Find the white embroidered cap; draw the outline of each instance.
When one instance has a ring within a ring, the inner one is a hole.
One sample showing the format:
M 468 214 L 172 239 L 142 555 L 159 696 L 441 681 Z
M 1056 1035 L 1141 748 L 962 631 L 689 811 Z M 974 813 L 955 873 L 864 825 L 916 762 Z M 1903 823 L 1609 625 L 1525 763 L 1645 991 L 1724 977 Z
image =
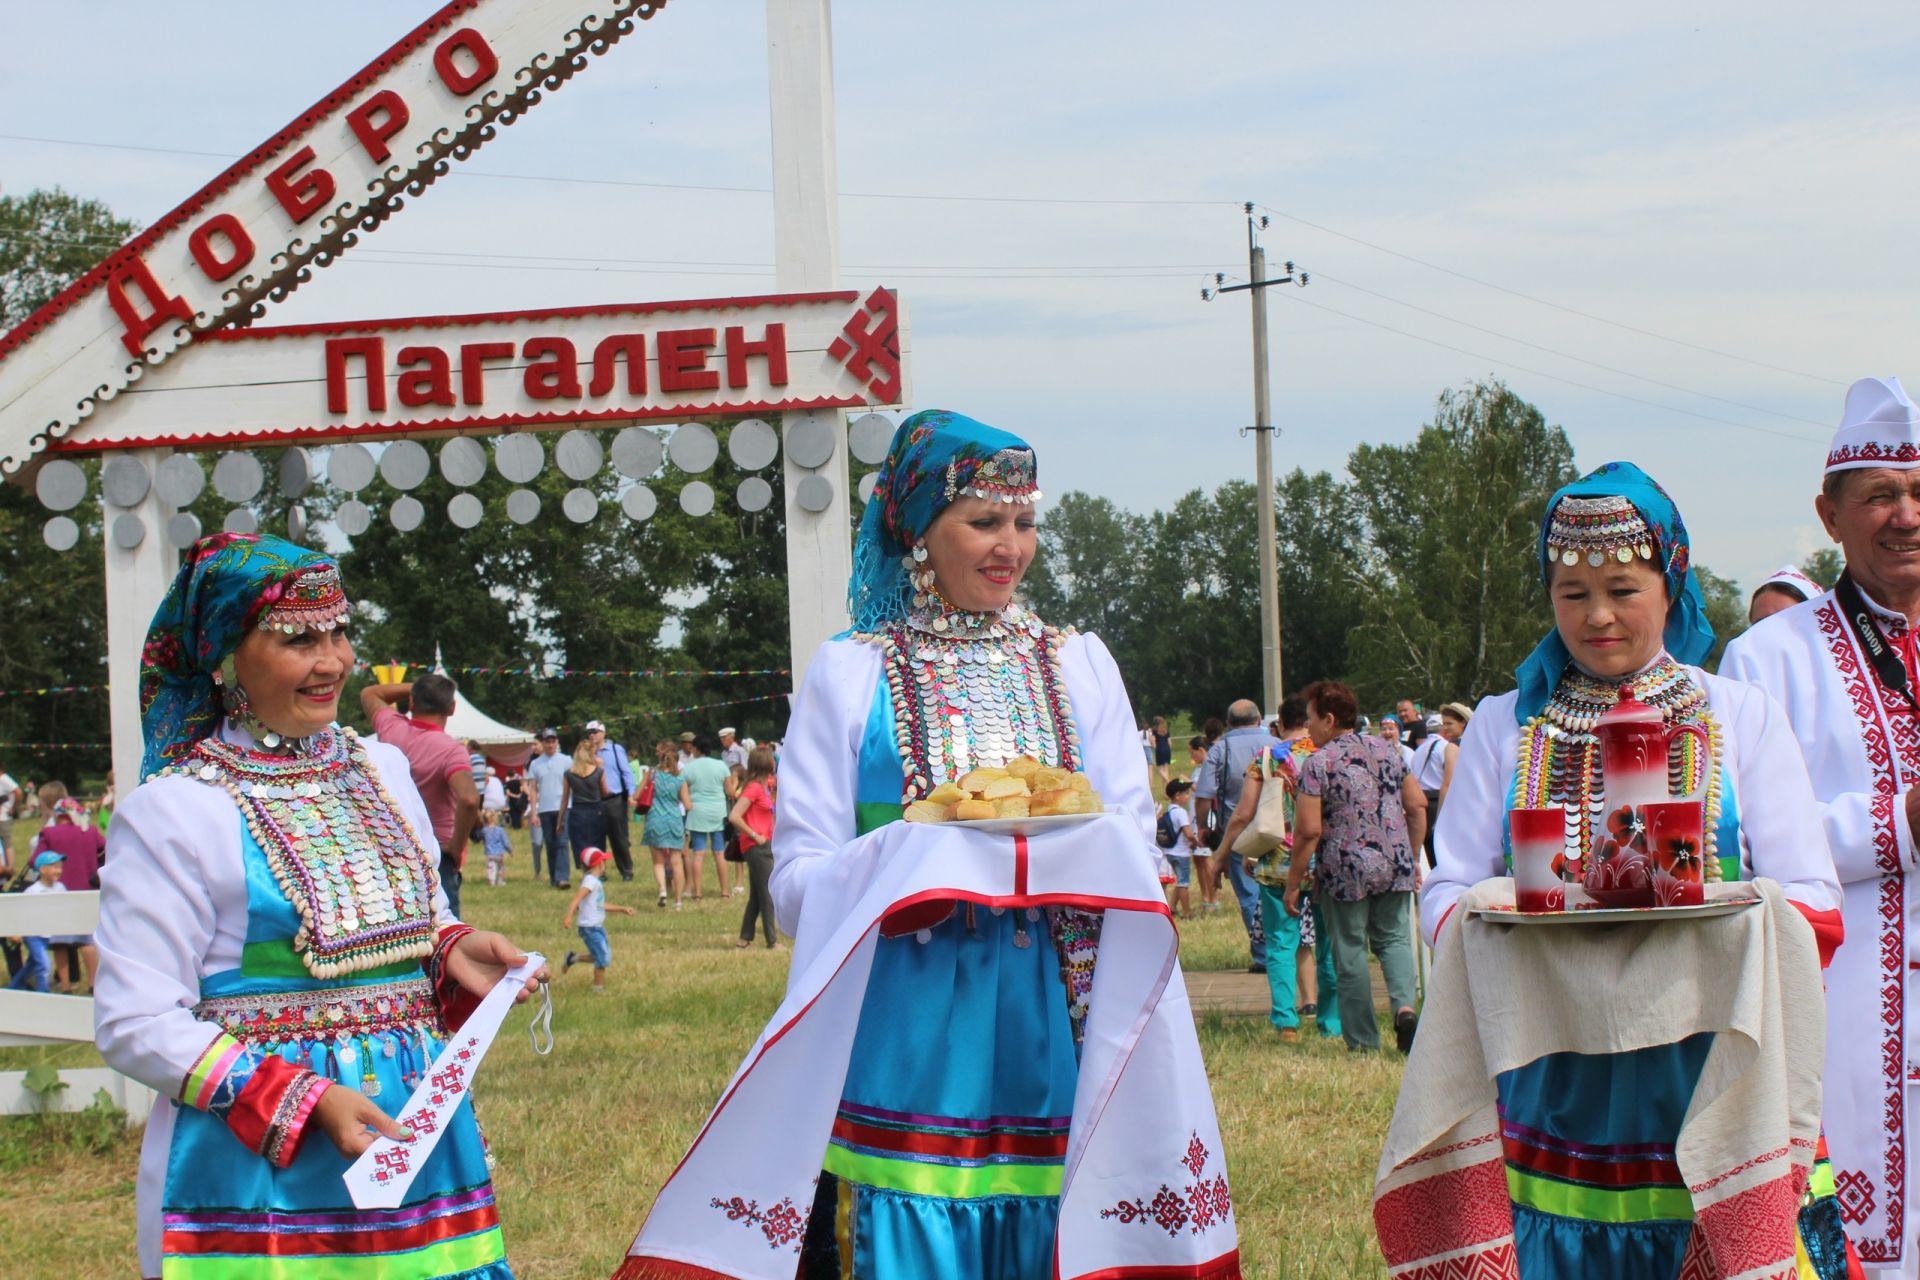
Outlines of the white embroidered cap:
M 1826 474 L 1849 469 L 1875 468 L 1920 469 L 1920 408 L 1908 396 L 1897 378 L 1862 378 L 1849 387 L 1841 422 L 1835 433 L 1825 469 Z

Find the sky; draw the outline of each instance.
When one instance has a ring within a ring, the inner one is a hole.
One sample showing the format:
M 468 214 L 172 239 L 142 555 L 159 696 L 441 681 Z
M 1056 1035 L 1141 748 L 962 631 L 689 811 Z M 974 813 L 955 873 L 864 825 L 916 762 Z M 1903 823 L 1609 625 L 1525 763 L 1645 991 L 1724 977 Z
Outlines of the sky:
M 1810 503 L 1847 384 L 1861 376 L 1913 375 L 1920 136 L 1920 14 L 1897 4 L 1344 5 L 840 1 L 833 15 L 842 275 L 847 287 L 897 286 L 912 316 L 914 408 L 949 407 L 1022 434 L 1036 446 L 1047 491 L 1086 490 L 1142 512 L 1252 472 L 1252 355 L 1247 294 L 1202 301 L 1213 272 L 1247 276 L 1245 201 L 1256 201 L 1271 265 L 1293 259 L 1312 282 L 1268 291 L 1277 466 L 1340 471 L 1354 445 L 1411 440 L 1445 388 L 1498 376 L 1568 433 L 1581 466 L 1636 460 L 1671 490 L 1693 531 L 1695 560 L 1748 585 L 1825 544 Z M 744 0 L 676 0 L 271 312 L 278 323 L 774 292 L 764 5 Z M 217 1 L 165 6 L 97 0 L 78 23 L 65 5 L 0 6 L 0 193 L 57 185 L 152 221 L 338 85 L 436 6 L 340 0 L 321 7 Z

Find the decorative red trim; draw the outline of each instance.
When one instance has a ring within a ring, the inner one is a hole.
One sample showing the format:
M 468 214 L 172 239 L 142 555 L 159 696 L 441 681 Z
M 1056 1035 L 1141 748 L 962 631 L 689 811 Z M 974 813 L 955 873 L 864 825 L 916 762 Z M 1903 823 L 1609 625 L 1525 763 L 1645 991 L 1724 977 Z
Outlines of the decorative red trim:
M 1195 1264 L 1177 1265 L 1165 1264 L 1111 1267 L 1076 1274 L 1069 1280 L 1241 1280 L 1240 1258 L 1237 1248 L 1208 1261 Z M 1060 1275 L 1056 1261 L 1056 1278 Z
M 446 960 L 451 950 L 460 940 L 476 931 L 472 926 L 456 924 L 441 929 L 426 968 L 443 1025 L 448 1033 L 457 1031 L 477 1008 L 484 996 L 467 991 L 447 971 Z
M 711 310 L 789 307 L 858 301 L 858 291 L 823 292 L 742 296 L 490 312 L 400 317 L 354 321 L 212 330 L 195 335 L 195 342 L 231 343 L 282 338 L 467 327 L 520 321 Z
M 274 1160 L 276 1166 L 283 1169 L 291 1167 L 301 1150 L 307 1130 L 307 1124 L 315 1107 L 323 1094 L 331 1087 L 333 1082 L 316 1074 L 309 1083 L 304 1095 L 295 1107 L 291 1118 L 286 1127 L 286 1135 Z
M 1025 896 L 1028 890 L 1029 852 L 1028 841 L 1026 834 L 1016 834 L 1014 838 L 1015 854 L 1014 877 L 1014 896 Z
M 1877 863 L 1883 873 L 1878 890 L 1880 993 L 1881 1117 L 1887 1136 L 1883 1168 L 1879 1173 L 1835 1168 L 1842 1217 L 1863 1263 L 1896 1263 L 1902 1255 L 1906 1186 L 1904 957 L 1906 953 L 1904 874 L 1896 829 L 1899 762 L 1895 760 L 1891 728 L 1894 717 L 1876 677 L 1871 677 L 1834 599 L 1829 595 L 1816 607 L 1815 620 L 1852 703 L 1873 783 L 1872 812 Z M 1854 1229 L 1873 1213 L 1875 1185 L 1887 1195 L 1883 1235 L 1869 1239 Z M 1902 750 L 1908 773 L 1920 770 L 1910 732 Z
M 733 1274 L 720 1272 L 688 1263 L 636 1254 L 631 1254 L 622 1260 L 609 1280 L 739 1280 Z
M 1827 471 L 1842 466 L 1866 464 L 1883 464 L 1897 466 L 1920 466 L 1920 446 L 1908 441 L 1892 446 L 1876 442 L 1866 444 L 1841 446 L 1830 452 L 1826 464 Z
M 227 1113 L 227 1124 L 237 1139 L 251 1152 L 264 1156 L 274 1135 L 275 1123 L 290 1090 L 300 1088 L 304 1091 L 315 1082 L 314 1074 L 275 1055 L 262 1058 Z M 289 1122 L 287 1126 L 288 1138 L 282 1143 L 282 1153 L 298 1144 L 299 1128 Z M 304 1122 L 318 1096 L 302 1099 L 296 1106 L 299 1121 Z M 318 1081 L 323 1088 L 327 1082 Z
M 82 297 L 102 286 L 110 275 L 188 221 L 247 176 L 260 169 L 321 120 L 348 101 L 465 12 L 476 7 L 480 0 L 452 0 L 360 71 L 166 215 L 162 216 L 4 335 L 0 335 L 0 362 Z
M 764 401 L 544 413 L 451 418 L 356 425 L 333 425 L 272 429 L 240 436 L 203 433 L 78 442 L 66 438 L 48 443 L 44 453 L 90 453 L 121 449 L 166 447 L 187 448 L 210 446 L 242 447 L 303 439 L 402 438 L 416 434 L 457 434 L 470 431 L 504 435 L 515 426 L 541 427 L 610 420 L 655 419 L 765 413 L 824 408 L 858 408 L 871 403 L 859 395 Z
M 468 1210 L 429 1219 L 407 1227 L 339 1232 L 313 1233 L 283 1225 L 270 1232 L 166 1231 L 163 1240 L 163 1252 L 169 1256 L 208 1254 L 233 1254 L 249 1257 L 313 1256 L 319 1250 L 302 1249 L 302 1244 L 319 1243 L 330 1256 L 376 1255 L 422 1249 L 438 1242 L 499 1227 L 498 1208 L 492 1201 Z

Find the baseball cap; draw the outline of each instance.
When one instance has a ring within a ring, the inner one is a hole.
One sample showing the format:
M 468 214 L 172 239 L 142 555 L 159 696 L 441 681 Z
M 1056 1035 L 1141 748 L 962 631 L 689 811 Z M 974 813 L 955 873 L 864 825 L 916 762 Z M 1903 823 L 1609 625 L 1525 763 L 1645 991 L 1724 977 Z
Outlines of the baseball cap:
M 549 726 L 542 729 L 537 736 L 540 740 L 553 739 L 557 739 L 559 735 L 554 727 Z
M 586 732 L 605 732 L 605 724 L 598 720 L 589 720 L 585 726 Z
M 581 861 L 586 867 L 591 868 L 611 859 L 611 854 L 603 849 L 590 846 L 581 852 Z
M 48 850 L 41 853 L 33 859 L 32 868 L 36 871 L 45 866 L 63 864 L 65 860 L 64 855 L 52 850 Z

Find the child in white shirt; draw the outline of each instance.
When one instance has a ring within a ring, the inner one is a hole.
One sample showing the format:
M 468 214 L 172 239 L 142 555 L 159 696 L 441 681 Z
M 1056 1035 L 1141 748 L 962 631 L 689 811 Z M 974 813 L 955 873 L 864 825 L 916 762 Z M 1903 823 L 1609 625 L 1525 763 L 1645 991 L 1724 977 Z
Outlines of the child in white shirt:
M 51 968 L 48 936 L 26 936 L 21 939 L 27 953 L 26 963 L 8 984 L 8 989 L 21 989 L 29 986 L 41 993 L 49 993 Z M 67 892 L 60 880 L 65 858 L 57 852 L 45 851 L 36 856 L 32 864 L 39 877 L 22 892 L 26 895 Z
M 577 917 L 578 932 L 587 949 L 587 957 L 573 950 L 567 952 L 563 965 L 563 975 L 581 959 L 590 957 L 594 965 L 593 993 L 605 994 L 605 976 L 612 958 L 604 926 L 607 911 L 611 910 L 630 915 L 636 914 L 633 907 L 605 903 L 604 882 L 597 870 L 612 858 L 606 850 L 590 847 L 581 852 L 581 861 L 586 869 L 579 890 L 567 909 L 563 921 L 563 925 L 574 925 Z

